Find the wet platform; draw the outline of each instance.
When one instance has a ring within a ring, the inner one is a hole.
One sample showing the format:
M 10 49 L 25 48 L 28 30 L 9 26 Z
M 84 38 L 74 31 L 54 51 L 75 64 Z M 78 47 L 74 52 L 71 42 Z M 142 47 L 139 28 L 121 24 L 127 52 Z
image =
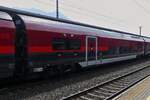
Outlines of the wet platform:
M 146 78 L 137 84 L 127 90 L 118 96 L 113 99 L 114 100 L 150 100 L 150 76 Z

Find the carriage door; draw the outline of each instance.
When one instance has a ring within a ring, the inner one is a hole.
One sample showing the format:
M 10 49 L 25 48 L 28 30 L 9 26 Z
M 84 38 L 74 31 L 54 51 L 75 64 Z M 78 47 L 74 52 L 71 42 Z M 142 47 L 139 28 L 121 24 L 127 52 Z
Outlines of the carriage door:
M 87 65 L 92 65 L 96 63 L 97 57 L 97 37 L 87 36 L 86 39 L 86 59 Z

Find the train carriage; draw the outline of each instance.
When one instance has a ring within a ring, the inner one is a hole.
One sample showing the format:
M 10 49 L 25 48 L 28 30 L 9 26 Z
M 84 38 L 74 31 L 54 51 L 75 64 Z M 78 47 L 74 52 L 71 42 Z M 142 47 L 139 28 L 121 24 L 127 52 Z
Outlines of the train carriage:
M 4 8 L 0 13 L 0 64 L 1 68 L 0 73 L 1 77 L 6 77 L 16 75 L 14 76 L 30 75 L 30 73 L 39 72 L 46 72 L 51 73 L 56 71 L 59 72 L 64 72 L 64 71 L 77 69 L 80 67 L 85 67 L 93 65 L 97 65 L 109 63 L 126 60 L 133 59 L 139 56 L 145 55 L 149 54 L 149 43 L 150 43 L 148 38 L 142 36 L 115 30 L 103 28 L 95 26 L 80 23 L 64 20 L 46 17 L 47 16 L 38 15 L 30 13 L 13 10 Z
M 31 66 L 34 66 L 36 72 L 37 71 L 42 71 L 44 70 L 42 66 L 48 66 L 57 65 L 59 66 L 63 64 L 64 65 L 74 64 L 78 63 L 83 67 L 85 67 L 91 65 L 101 64 L 130 59 L 136 58 L 138 56 L 144 55 L 144 42 L 143 38 L 138 35 L 130 34 L 99 29 L 88 27 L 85 26 L 72 24 L 59 22 L 60 21 L 55 21 L 27 16 L 20 15 L 20 16 L 24 21 L 26 25 L 27 30 L 28 46 L 28 53 L 29 61 Z M 42 70 L 37 70 L 40 69 Z

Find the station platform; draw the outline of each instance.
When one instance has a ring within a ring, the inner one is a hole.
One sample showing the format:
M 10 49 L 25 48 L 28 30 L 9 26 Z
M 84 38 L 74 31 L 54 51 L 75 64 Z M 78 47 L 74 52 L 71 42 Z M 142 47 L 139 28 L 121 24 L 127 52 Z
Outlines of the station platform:
M 124 92 L 113 99 L 114 100 L 150 100 L 150 76 L 146 78 L 137 84 L 133 86 Z

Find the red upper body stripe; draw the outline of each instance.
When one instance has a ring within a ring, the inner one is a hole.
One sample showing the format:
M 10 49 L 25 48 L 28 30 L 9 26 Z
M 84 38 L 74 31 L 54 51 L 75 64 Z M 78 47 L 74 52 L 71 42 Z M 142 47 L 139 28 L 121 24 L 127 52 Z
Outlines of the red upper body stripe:
M 13 46 L 0 46 L 0 54 L 14 54 L 15 52 L 15 47 Z

